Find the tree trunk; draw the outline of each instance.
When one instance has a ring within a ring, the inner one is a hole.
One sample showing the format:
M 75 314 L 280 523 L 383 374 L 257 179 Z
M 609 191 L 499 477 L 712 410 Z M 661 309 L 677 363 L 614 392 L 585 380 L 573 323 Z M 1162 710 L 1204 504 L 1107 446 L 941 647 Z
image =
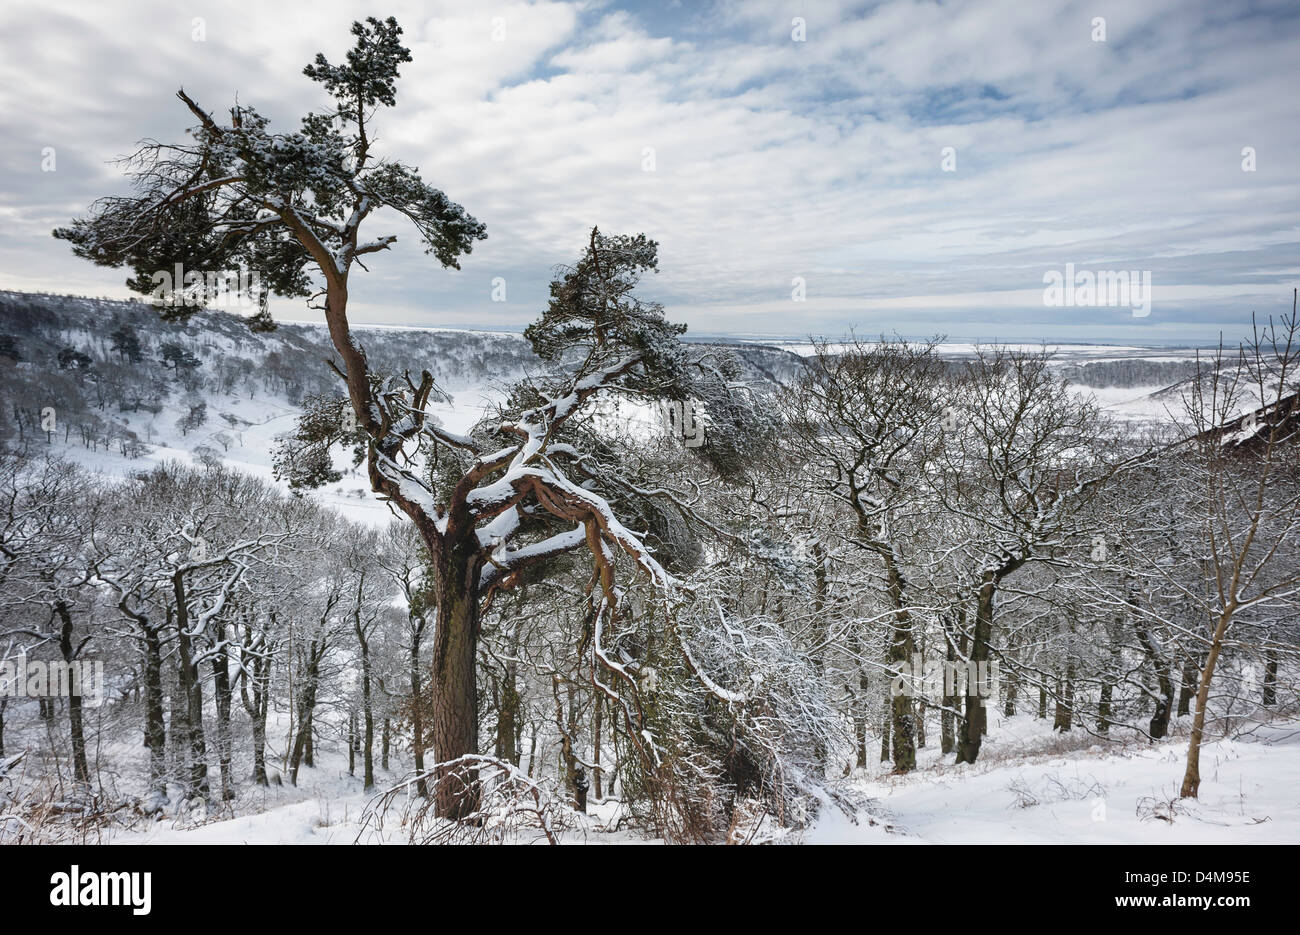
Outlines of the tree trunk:
M 479 625 L 479 582 L 480 566 L 472 531 L 465 541 L 445 550 L 439 561 L 437 616 L 431 662 L 432 740 L 438 764 L 435 768 L 435 815 L 440 818 L 462 820 L 478 809 L 477 773 L 463 764 L 451 765 L 452 761 L 478 753 L 478 710 L 476 676 L 476 655 Z
M 161 639 L 158 627 L 148 626 L 143 629 L 145 662 L 144 666 L 145 700 L 145 745 L 149 751 L 149 789 L 161 801 L 166 801 L 166 738 L 163 701 Z
M 855 711 L 853 716 L 856 739 L 856 768 L 864 768 L 867 764 L 867 741 L 868 737 L 867 724 L 867 719 L 861 711 Z
M 906 674 L 915 652 L 915 642 L 911 617 L 905 606 L 905 582 L 896 562 L 892 547 L 887 545 L 878 550 L 885 564 L 887 587 L 894 610 L 888 657 L 894 680 L 891 684 L 892 753 L 895 773 L 907 773 L 916 767 L 916 729 L 912 693 L 921 673 L 914 673 L 915 679 Z
M 303 738 L 304 742 L 303 751 L 303 765 L 314 769 L 314 709 L 307 711 L 305 727 Z
M 413 733 L 412 746 L 414 765 L 417 775 L 416 786 L 417 792 L 422 798 L 427 796 L 427 789 L 425 781 L 423 707 L 421 688 L 419 640 L 413 636 L 409 649 L 409 673 L 412 701 L 412 727 Z
M 290 758 L 289 768 L 290 782 L 296 786 L 300 764 L 311 766 L 311 738 L 313 727 L 313 712 L 315 707 L 319 677 L 319 660 L 324 651 L 322 642 L 314 639 L 308 649 L 308 658 L 307 669 L 301 682 L 298 710 L 299 723 Z
M 1098 732 L 1104 734 L 1108 732 L 1111 721 L 1112 702 L 1113 688 L 1108 676 L 1102 676 L 1106 679 L 1101 686 L 1098 707 L 1097 726 Z
M 221 624 L 216 624 L 216 638 L 220 647 L 213 660 L 214 689 L 217 718 L 217 743 L 222 801 L 231 801 L 235 798 L 233 775 L 231 725 L 232 688 L 230 683 L 228 658 L 225 648 L 225 627 Z
M 1013 666 L 1008 678 L 1006 685 L 1004 703 L 1004 716 L 1009 717 L 1015 716 L 1017 712 L 1017 705 L 1020 682 L 1020 675 L 1017 667 Z
M 83 727 L 81 687 L 80 679 L 73 683 L 73 666 L 77 665 L 77 656 L 78 648 L 73 645 L 73 626 L 70 610 L 66 602 L 60 599 L 54 606 L 61 622 L 59 643 L 69 682 L 69 724 L 72 744 L 74 771 L 77 782 L 88 788 L 90 781 Z
M 519 752 L 516 746 L 517 724 L 520 702 L 516 681 L 516 667 L 514 662 L 508 662 L 500 683 L 497 704 L 496 757 L 518 765 L 519 759 Z
M 253 651 L 247 664 L 250 670 L 246 677 L 240 682 L 241 699 L 250 720 L 253 742 L 253 783 L 265 787 L 269 785 L 265 762 L 266 731 L 269 695 L 270 661 L 259 652 Z M 264 648 L 265 644 L 261 643 L 258 648 Z
M 1055 717 L 1053 729 L 1066 732 L 1072 728 L 1074 683 L 1074 667 L 1073 662 L 1068 662 L 1063 680 L 1058 680 L 1058 693 Z
M 1192 712 L 1190 708 L 1191 700 L 1195 695 L 1197 679 L 1196 662 L 1190 655 L 1184 661 L 1181 672 L 1181 683 L 1177 705 L 1177 713 L 1179 717 L 1188 715 Z
M 182 572 L 178 570 L 173 577 L 173 588 L 176 604 L 176 617 L 181 687 L 185 700 L 190 759 L 189 794 L 210 798 L 210 791 L 206 758 L 206 741 L 203 726 L 203 707 L 202 680 L 195 661 L 189 628 L 188 608 Z
M 1134 624 L 1134 631 L 1148 661 L 1150 662 L 1159 687 L 1159 694 L 1155 701 L 1155 706 L 1149 725 L 1149 733 L 1152 740 L 1163 738 L 1166 735 L 1174 701 L 1174 687 L 1170 674 L 1170 664 L 1158 651 L 1140 617 L 1135 615 Z M 1136 608 L 1136 602 L 1130 597 L 1127 602 Z
M 965 700 L 965 715 L 959 727 L 956 763 L 974 763 L 978 757 L 986 727 L 987 714 L 979 680 L 968 675 Z M 987 664 L 992 630 L 996 582 L 991 574 L 986 574 L 977 596 L 977 612 L 969 658 L 978 673 L 980 664 Z
M 348 756 L 348 770 L 349 776 L 355 776 L 355 764 L 357 748 L 357 736 L 356 715 L 355 710 L 349 711 L 347 740 Z
M 190 733 L 188 723 L 188 702 L 185 696 L 178 664 L 174 669 L 169 670 L 168 699 L 168 724 L 169 728 L 167 736 L 168 758 L 168 776 L 174 782 L 181 776 L 187 760 Z
M 1271 707 L 1277 704 L 1277 672 L 1279 663 L 1277 649 L 1270 645 L 1265 651 L 1266 660 L 1264 670 L 1261 701 L 1264 707 Z
M 604 699 L 597 697 L 595 704 L 595 709 L 593 717 L 593 745 L 594 753 L 593 760 L 594 764 L 593 768 L 594 790 L 596 801 L 603 800 L 602 788 L 601 747 L 602 716 L 604 707 Z
M 370 790 L 374 784 L 373 754 L 374 738 L 374 720 L 371 691 L 371 662 L 368 642 L 361 619 L 361 612 L 364 583 L 364 576 L 360 576 L 358 583 L 356 601 L 354 608 L 354 629 L 360 649 L 362 676 L 361 680 L 362 696 L 362 708 L 364 735 L 363 740 L 363 761 L 364 767 L 363 786 L 365 790 Z
M 254 718 L 252 722 L 253 746 L 253 781 L 258 785 L 265 787 L 269 785 L 269 779 L 266 771 L 265 760 L 266 728 L 265 713 L 264 710 L 260 718 Z
M 1221 614 L 1215 629 L 1210 649 L 1202 672 L 1196 699 L 1196 707 L 1188 750 L 1186 769 L 1179 797 L 1197 798 L 1201 779 L 1199 771 L 1199 755 L 1204 733 L 1209 693 L 1214 670 L 1221 651 L 1225 633 L 1232 620 L 1235 609 L 1231 604 Z
M 946 667 L 943 677 L 943 709 L 941 713 L 941 752 L 946 755 L 955 749 L 955 713 L 958 702 L 954 687 L 950 692 L 949 685 L 950 673 L 955 673 L 957 655 L 956 650 L 956 633 L 948 632 L 945 641 L 946 645 L 945 656 Z M 945 616 L 945 628 L 947 628 L 947 620 Z

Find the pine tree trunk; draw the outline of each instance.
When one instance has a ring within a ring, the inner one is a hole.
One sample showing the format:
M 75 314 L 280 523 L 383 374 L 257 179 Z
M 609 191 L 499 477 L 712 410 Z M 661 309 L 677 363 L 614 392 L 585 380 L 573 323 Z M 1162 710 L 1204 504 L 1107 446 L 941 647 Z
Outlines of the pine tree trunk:
M 516 746 L 516 724 L 519 711 L 520 700 L 516 685 L 515 666 L 514 662 L 508 662 L 500 685 L 497 706 L 496 750 L 497 757 L 518 765 L 519 752 Z
M 445 550 L 439 561 L 437 616 L 431 662 L 432 738 L 436 759 L 435 815 L 440 818 L 460 820 L 478 810 L 477 772 L 460 764 L 449 766 L 451 762 L 478 752 L 478 712 L 476 674 L 476 655 L 479 625 L 479 564 L 472 532 L 465 542 Z

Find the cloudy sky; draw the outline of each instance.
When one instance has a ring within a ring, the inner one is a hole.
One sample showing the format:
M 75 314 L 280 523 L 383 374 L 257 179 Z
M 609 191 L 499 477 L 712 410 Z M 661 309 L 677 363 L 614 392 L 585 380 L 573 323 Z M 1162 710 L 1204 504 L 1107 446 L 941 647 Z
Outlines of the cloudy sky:
M 181 85 L 208 110 L 223 111 L 238 97 L 288 131 L 326 98 L 300 71 L 318 50 L 341 60 L 355 17 L 394 15 L 415 58 L 403 69 L 397 108 L 380 114 L 378 150 L 413 165 L 487 225 L 489 236 L 457 272 L 444 271 L 417 249 L 411 231 L 392 218 L 373 218 L 368 236 L 396 232 L 400 244 L 353 277 L 351 306 L 360 321 L 519 328 L 541 310 L 553 265 L 576 257 L 593 223 L 606 232 L 645 232 L 660 242 L 661 270 L 644 288 L 697 333 L 836 336 L 848 330 L 971 338 L 1174 343 L 1240 336 L 1252 313 L 1287 311 L 1300 268 L 1300 5 L 1292 0 L 982 0 L 978 2 L 793 0 L 730 2 L 455 2 L 391 0 L 382 5 L 316 0 L 55 2 L 0 7 L 0 288 L 126 296 L 123 273 L 80 262 L 48 234 L 101 195 L 126 191 L 114 159 L 142 137 L 178 141 L 191 120 L 173 94 Z M 1151 271 L 1153 302 L 1145 318 L 1126 307 L 1047 307 L 1043 274 L 1069 263 L 1079 270 Z M 272 307 L 283 318 L 310 319 L 301 302 L 281 301 Z M 498 276 L 506 282 L 506 302 L 490 300 Z M 55 150 L 54 171 L 42 171 L 46 148 Z

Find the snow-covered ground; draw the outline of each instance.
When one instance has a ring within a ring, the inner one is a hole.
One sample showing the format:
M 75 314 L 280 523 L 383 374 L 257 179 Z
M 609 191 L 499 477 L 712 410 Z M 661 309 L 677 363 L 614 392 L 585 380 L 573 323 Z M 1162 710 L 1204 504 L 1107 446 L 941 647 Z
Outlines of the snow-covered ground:
M 935 741 L 918 752 L 918 770 L 904 777 L 887 774 L 888 765 L 862 770 L 837 785 L 837 790 L 859 805 L 855 824 L 827 801 L 816 824 L 802 834 L 785 838 L 813 844 L 1018 844 L 1262 844 L 1295 843 L 1300 835 L 1300 720 L 1275 721 L 1205 745 L 1202 754 L 1202 784 L 1198 801 L 1176 799 L 1186 752 L 1187 718 L 1174 726 L 1175 736 L 1155 744 L 1140 740 L 1110 743 L 1080 731 L 1054 735 L 1048 719 L 995 718 L 977 764 L 954 766 L 952 756 L 940 757 Z M 227 844 L 240 843 L 328 844 L 405 842 L 403 830 L 390 826 L 383 835 L 363 826 L 362 817 L 372 796 L 363 792 L 360 779 L 348 776 L 342 755 L 328 755 L 315 769 L 302 769 L 300 788 L 283 787 L 245 793 L 238 806 L 253 813 L 193 827 L 165 818 L 148 829 L 119 833 L 111 843 Z M 567 843 L 648 843 L 628 830 L 604 832 L 617 810 L 616 802 L 596 803 L 588 828 L 563 835 Z M 400 779 L 395 773 L 378 772 L 378 792 Z
M 203 447 L 214 450 L 227 466 L 274 484 L 273 455 L 275 436 L 292 431 L 301 410 L 274 396 L 260 394 L 250 399 L 246 396 L 204 396 L 208 413 L 207 424 L 185 436 L 175 427 L 187 408 L 179 394 L 165 401 L 161 413 L 123 413 L 118 417 L 148 445 L 148 453 L 136 459 L 124 457 L 115 449 L 88 450 L 74 438 L 69 444 L 55 443 L 56 452 L 110 479 L 120 479 L 167 461 L 194 462 L 196 449 Z M 393 518 L 388 506 L 373 496 L 363 469 L 353 468 L 346 452 L 335 451 L 335 464 L 345 472 L 341 480 L 305 494 L 317 503 L 334 508 L 353 521 L 383 527 Z M 427 408 L 449 431 L 465 433 L 502 394 L 491 387 L 454 392 L 450 403 L 432 402 Z
M 1300 720 L 1260 724 L 1236 737 L 1206 744 L 1201 753 L 1202 783 L 1197 800 L 1177 799 L 1185 763 L 1189 719 L 1181 719 L 1172 738 L 1153 744 L 1142 740 L 1113 744 L 1079 731 L 1053 735 L 1050 720 L 1022 716 L 996 720 L 976 764 L 953 765 L 953 756 L 940 758 L 934 745 L 918 752 L 918 770 L 905 776 L 866 772 L 850 781 L 850 788 L 870 804 L 855 826 L 840 811 L 823 809 L 821 820 L 804 836 L 808 843 L 1063 844 L 1225 844 L 1296 843 L 1300 835 Z
M 1070 383 L 1069 390 L 1079 397 L 1089 398 L 1108 416 L 1120 422 L 1135 425 L 1167 424 L 1184 416 L 1184 410 L 1180 397 L 1162 392 L 1167 389 L 1164 385 L 1154 385 L 1127 387 L 1094 387 Z

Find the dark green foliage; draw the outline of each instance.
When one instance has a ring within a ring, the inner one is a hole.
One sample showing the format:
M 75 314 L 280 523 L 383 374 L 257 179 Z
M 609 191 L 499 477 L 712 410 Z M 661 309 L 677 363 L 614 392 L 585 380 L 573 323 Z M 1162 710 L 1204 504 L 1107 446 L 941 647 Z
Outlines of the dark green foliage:
M 688 388 L 687 357 L 678 337 L 686 331 L 686 325 L 667 321 L 661 304 L 645 301 L 634 294 L 643 273 L 657 271 L 657 243 L 643 234 L 606 236 L 593 229 L 589 247 L 575 266 L 560 269 L 561 275 L 551 283 L 549 305 L 541 317 L 524 331 L 538 357 L 550 362 L 579 361 L 575 375 L 580 379 L 635 355 L 639 366 L 623 381 L 626 388 L 673 399 L 684 399 Z
M 200 360 L 190 351 L 177 343 L 165 343 L 161 349 L 161 360 L 164 367 L 174 372 L 179 373 L 192 370 L 200 366 Z
M 65 346 L 59 350 L 57 357 L 58 367 L 63 370 L 74 368 L 79 371 L 85 371 L 89 369 L 93 362 L 90 356 L 69 346 Z
M 402 30 L 393 16 L 382 22 L 374 17 L 368 17 L 365 24 L 354 22 L 350 31 L 357 37 L 356 45 L 347 54 L 347 64 L 340 66 L 330 64 L 322 53 L 317 54 L 314 64 L 306 66 L 303 73 L 312 80 L 323 84 L 328 92 L 338 100 L 341 114 L 346 116 L 344 109 L 350 105 L 370 107 L 380 104 L 392 107 L 396 102 L 396 79 L 399 75 L 397 65 L 412 61 L 408 50 L 399 43 Z
M 331 65 L 322 54 L 304 71 L 336 100 L 334 112 L 306 114 L 298 131 L 276 134 L 258 110 L 240 104 L 231 109 L 230 125 L 220 125 L 182 92 L 178 95 L 199 120 L 188 143 L 171 145 L 148 141 L 124 163 L 136 189 L 132 196 L 99 199 L 87 216 L 54 231 L 54 237 L 71 242 L 74 253 L 102 266 L 130 268 L 129 288 L 153 296 L 165 320 L 184 320 L 215 297 L 202 286 L 174 282 L 171 275 L 179 264 L 185 271 L 209 275 L 245 271 L 240 287 L 258 309 L 247 321 L 254 331 L 274 328 L 266 302 L 270 294 L 303 298 L 315 292 L 314 272 L 348 266 L 358 253 L 382 248 L 394 238 L 361 245 L 351 221 L 381 207 L 391 208 L 413 222 L 426 249 L 445 266 L 458 267 L 458 258 L 485 236 L 484 226 L 404 164 L 370 160 L 367 125 L 376 107 L 395 105 L 398 65 L 411 60 L 395 20 L 369 19 L 352 27 L 356 42 L 344 65 Z M 330 256 L 314 255 L 305 244 L 317 240 Z
M 294 433 L 278 437 L 273 459 L 274 476 L 286 482 L 295 493 L 336 482 L 342 478 L 342 473 L 335 468 L 331 452 L 335 444 L 351 445 L 353 450 L 353 465 L 360 464 L 365 454 L 365 435 L 356 424 L 349 402 L 344 397 L 324 395 L 308 395 L 303 404 L 304 412 L 297 422 Z
M 129 325 L 124 324 L 115 329 L 110 335 L 112 352 L 119 354 L 123 362 L 140 363 L 143 358 L 143 352 L 136 330 Z

